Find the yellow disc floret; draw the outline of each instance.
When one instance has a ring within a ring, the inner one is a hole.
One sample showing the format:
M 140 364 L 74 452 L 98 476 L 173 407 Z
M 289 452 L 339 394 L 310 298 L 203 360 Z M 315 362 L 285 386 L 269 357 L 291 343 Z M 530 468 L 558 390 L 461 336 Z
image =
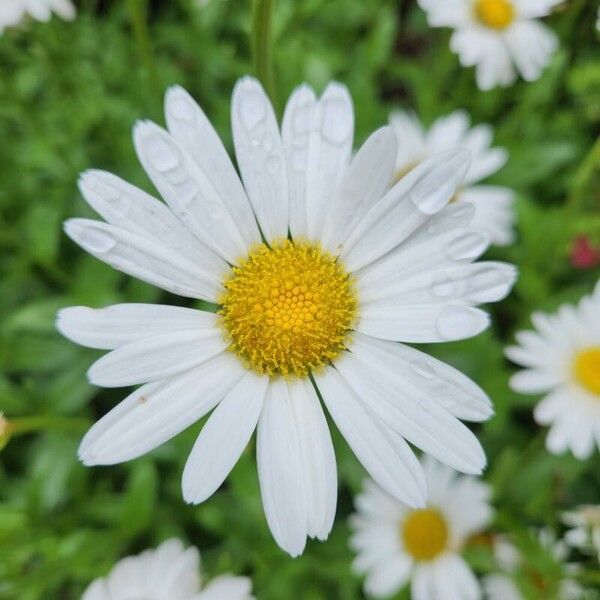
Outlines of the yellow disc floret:
M 576 354 L 573 365 L 573 369 L 576 380 L 585 388 L 594 394 L 600 395 L 600 346 L 595 346 L 580 351 Z
M 447 548 L 449 534 L 446 520 L 439 510 L 433 508 L 415 509 L 408 513 L 401 525 L 401 533 L 406 551 L 417 561 L 432 561 Z
M 345 348 L 357 312 L 357 302 L 352 280 L 335 258 L 314 244 L 285 240 L 268 247 L 264 244 L 252 251 L 246 259 L 234 268 L 223 284 L 226 291 L 219 300 L 221 320 L 232 351 L 240 357 L 247 367 L 261 374 L 306 377 L 310 371 L 318 370 L 339 355 Z
M 514 21 L 515 13 L 514 6 L 510 0 L 475 0 L 474 9 L 475 16 L 479 22 L 492 29 L 501 30 L 507 27 Z

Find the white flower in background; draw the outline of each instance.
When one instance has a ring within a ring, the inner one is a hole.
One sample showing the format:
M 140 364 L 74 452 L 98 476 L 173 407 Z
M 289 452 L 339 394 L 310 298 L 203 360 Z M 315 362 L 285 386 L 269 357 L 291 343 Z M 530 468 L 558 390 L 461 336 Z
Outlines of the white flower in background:
M 195 444 L 182 475 L 185 501 L 200 504 L 219 488 L 257 428 L 257 460 L 262 497 L 268 523 L 278 544 L 294 556 L 302 553 L 307 536 L 325 539 L 332 527 L 337 499 L 336 463 L 330 434 L 316 389 L 348 443 L 373 478 L 392 495 L 412 506 L 423 506 L 427 491 L 422 470 L 407 441 L 459 470 L 479 474 L 486 460 L 477 438 L 458 419 L 481 421 L 492 416 L 491 403 L 483 391 L 458 371 L 420 351 L 395 342 L 442 342 L 474 336 L 488 326 L 488 315 L 473 305 L 503 299 L 516 279 L 514 266 L 496 262 L 472 263 L 486 248 L 486 236 L 466 229 L 474 211 L 467 203 L 445 207 L 468 170 L 468 152 L 451 151 L 425 161 L 390 190 L 389 185 L 395 167 L 396 141 L 389 126 L 374 133 L 352 159 L 353 107 L 346 87 L 333 83 L 318 100 L 309 86 L 300 86 L 288 101 L 280 134 L 271 104 L 257 80 L 244 77 L 235 87 L 232 104 L 233 138 L 243 186 L 217 134 L 198 105 L 182 88 L 171 88 L 166 97 L 167 132 L 151 122 L 138 123 L 133 133 L 138 156 L 166 205 L 108 172 L 93 171 L 83 174 L 79 185 L 86 200 L 107 222 L 73 218 L 65 223 L 66 233 L 90 253 L 122 271 L 181 296 L 218 303 L 218 314 L 178 306 L 123 304 L 97 310 L 78 306 L 59 312 L 57 326 L 64 335 L 81 344 L 111 351 L 89 368 L 92 383 L 110 388 L 145 383 L 91 428 L 80 445 L 80 459 L 87 465 L 116 464 L 148 453 L 214 409 Z
M 425 507 L 414 509 L 391 497 L 370 480 L 365 482 L 364 490 L 355 500 L 356 513 L 351 517 L 350 524 L 354 532 L 349 542 L 357 555 L 352 567 L 359 573 L 366 573 L 365 591 L 372 596 L 381 597 L 393 594 L 410 581 L 412 598 L 416 600 L 476 599 L 481 597 L 480 587 L 475 576 L 460 554 L 467 538 L 486 529 L 493 513 L 489 500 L 491 490 L 488 485 L 473 477 L 458 475 L 455 471 L 428 457 L 423 457 L 422 464 L 429 490 L 428 502 Z
M 120 560 L 106 577 L 94 581 L 83 594 L 82 600 L 252 600 L 251 591 L 251 583 L 248 578 L 223 575 L 215 578 L 201 590 L 200 565 L 200 555 L 195 547 L 185 548 L 179 539 L 169 539 L 153 550 L 148 550 L 136 556 L 131 556 Z
M 546 441 L 546 446 L 551 453 L 559 454 L 569 448 L 578 459 L 583 460 L 590 456 L 596 446 L 600 446 L 600 282 L 592 294 L 583 298 L 578 306 L 564 305 L 555 313 L 550 315 L 538 311 L 531 316 L 536 330 L 518 332 L 515 337 L 519 345 L 506 348 L 506 357 L 526 368 L 512 376 L 510 387 L 517 392 L 534 394 L 547 393 L 546 397 L 535 407 L 534 418 L 541 425 L 551 425 Z
M 491 147 L 493 132 L 491 125 L 481 124 L 471 127 L 468 114 L 464 111 L 458 110 L 446 116 L 438 118 L 427 131 L 415 115 L 399 111 L 392 113 L 390 117 L 390 123 L 396 134 L 398 146 L 395 179 L 399 179 L 424 160 L 442 152 L 455 148 L 464 148 L 471 152 L 471 163 L 465 177 L 463 185 L 453 197 L 451 201 L 471 203 L 477 209 L 469 228 L 487 233 L 495 245 L 506 245 L 512 243 L 514 239 L 513 225 L 514 221 L 514 211 L 513 207 L 514 193 L 508 188 L 495 185 L 483 185 L 478 183 L 496 172 L 504 166 L 508 157 L 505 148 Z
M 450 42 L 451 50 L 458 54 L 462 66 L 475 66 L 477 84 L 480 89 L 487 90 L 497 86 L 508 86 L 515 82 L 517 70 L 526 81 L 538 79 L 558 46 L 558 41 L 554 33 L 537 19 L 549 15 L 553 7 L 565 0 L 419 0 L 419 4 L 427 13 L 429 25 L 433 27 L 449 27 L 454 29 Z
M 564 537 L 565 542 L 570 546 L 578 549 L 582 552 L 588 554 L 596 554 L 599 562 L 600 560 L 600 505 L 584 505 L 577 508 L 576 510 L 563 513 L 563 522 L 571 528 L 566 533 Z
M 0 35 L 6 27 L 18 25 L 27 15 L 38 21 L 49 21 L 53 12 L 64 20 L 71 20 L 75 18 L 76 11 L 74 6 L 70 0 L 0 0 Z

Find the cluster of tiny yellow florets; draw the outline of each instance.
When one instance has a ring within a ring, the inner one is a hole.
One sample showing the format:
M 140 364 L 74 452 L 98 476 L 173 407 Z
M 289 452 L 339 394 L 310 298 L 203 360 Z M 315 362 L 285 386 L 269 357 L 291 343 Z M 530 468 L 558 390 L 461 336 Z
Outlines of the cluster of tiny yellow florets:
M 351 279 L 337 260 L 314 244 L 284 240 L 269 247 L 262 245 L 250 253 L 246 259 L 234 268 L 223 284 L 226 290 L 219 300 L 221 320 L 232 351 L 238 355 L 248 367 L 261 374 L 306 377 L 309 372 L 317 370 L 338 356 L 344 349 L 356 315 L 357 303 Z

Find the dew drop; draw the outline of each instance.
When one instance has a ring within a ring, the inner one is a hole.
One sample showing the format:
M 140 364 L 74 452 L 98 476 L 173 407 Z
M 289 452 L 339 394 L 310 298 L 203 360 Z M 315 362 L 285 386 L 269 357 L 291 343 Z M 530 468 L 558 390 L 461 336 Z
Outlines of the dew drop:
M 489 321 L 486 315 L 470 307 L 458 306 L 450 306 L 443 309 L 436 321 L 436 328 L 441 338 L 448 341 L 453 340 L 464 339 L 476 335 L 485 329 Z
M 430 289 L 433 295 L 439 298 L 447 298 L 454 295 L 457 295 L 457 291 L 458 285 L 449 275 L 438 275 L 432 282 Z
M 147 156 L 152 166 L 161 172 L 166 172 L 174 169 L 180 164 L 180 159 L 175 150 L 165 141 L 157 137 L 152 138 L 147 140 Z
M 242 124 L 247 131 L 252 131 L 263 121 L 266 115 L 266 105 L 263 96 L 258 91 L 250 90 L 245 92 L 239 106 L 239 115 Z
M 194 109 L 190 102 L 185 97 L 176 97 L 169 105 L 169 112 L 175 119 L 189 123 L 194 122 Z
M 78 236 L 83 246 L 91 252 L 104 253 L 108 252 L 115 247 L 117 242 L 111 234 L 106 231 L 98 229 L 87 229 L 79 236 Z
M 468 232 L 452 240 L 447 247 L 447 255 L 451 260 L 460 261 L 471 261 L 478 257 L 485 248 L 488 241 L 485 236 L 476 232 Z
M 324 102 L 322 109 L 322 122 L 321 131 L 324 138 L 329 142 L 333 144 L 340 145 L 347 141 L 352 132 L 353 125 L 351 117 L 346 109 L 346 103 L 340 99 L 331 99 Z

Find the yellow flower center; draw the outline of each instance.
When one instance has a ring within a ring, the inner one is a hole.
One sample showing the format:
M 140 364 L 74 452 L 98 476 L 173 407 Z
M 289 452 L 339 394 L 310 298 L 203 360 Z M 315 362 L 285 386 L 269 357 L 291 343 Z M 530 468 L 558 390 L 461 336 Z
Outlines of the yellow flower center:
M 425 508 L 411 511 L 401 524 L 401 533 L 405 549 L 416 561 L 431 561 L 443 552 L 447 546 L 449 535 L 447 523 L 440 511 L 434 508 Z
M 248 367 L 261 374 L 306 377 L 310 371 L 318 370 L 339 355 L 344 349 L 357 312 L 357 301 L 352 280 L 336 258 L 310 243 L 283 240 L 268 247 L 264 244 L 253 250 L 241 264 L 235 267 L 223 284 L 226 290 L 219 300 L 221 320 L 231 349 Z
M 474 6 L 475 17 L 484 25 L 492 29 L 501 30 L 507 27 L 513 22 L 515 15 L 514 6 L 510 0 L 476 0 Z
M 573 369 L 575 378 L 581 385 L 594 394 L 600 395 L 600 346 L 596 346 L 578 352 L 573 363 Z

